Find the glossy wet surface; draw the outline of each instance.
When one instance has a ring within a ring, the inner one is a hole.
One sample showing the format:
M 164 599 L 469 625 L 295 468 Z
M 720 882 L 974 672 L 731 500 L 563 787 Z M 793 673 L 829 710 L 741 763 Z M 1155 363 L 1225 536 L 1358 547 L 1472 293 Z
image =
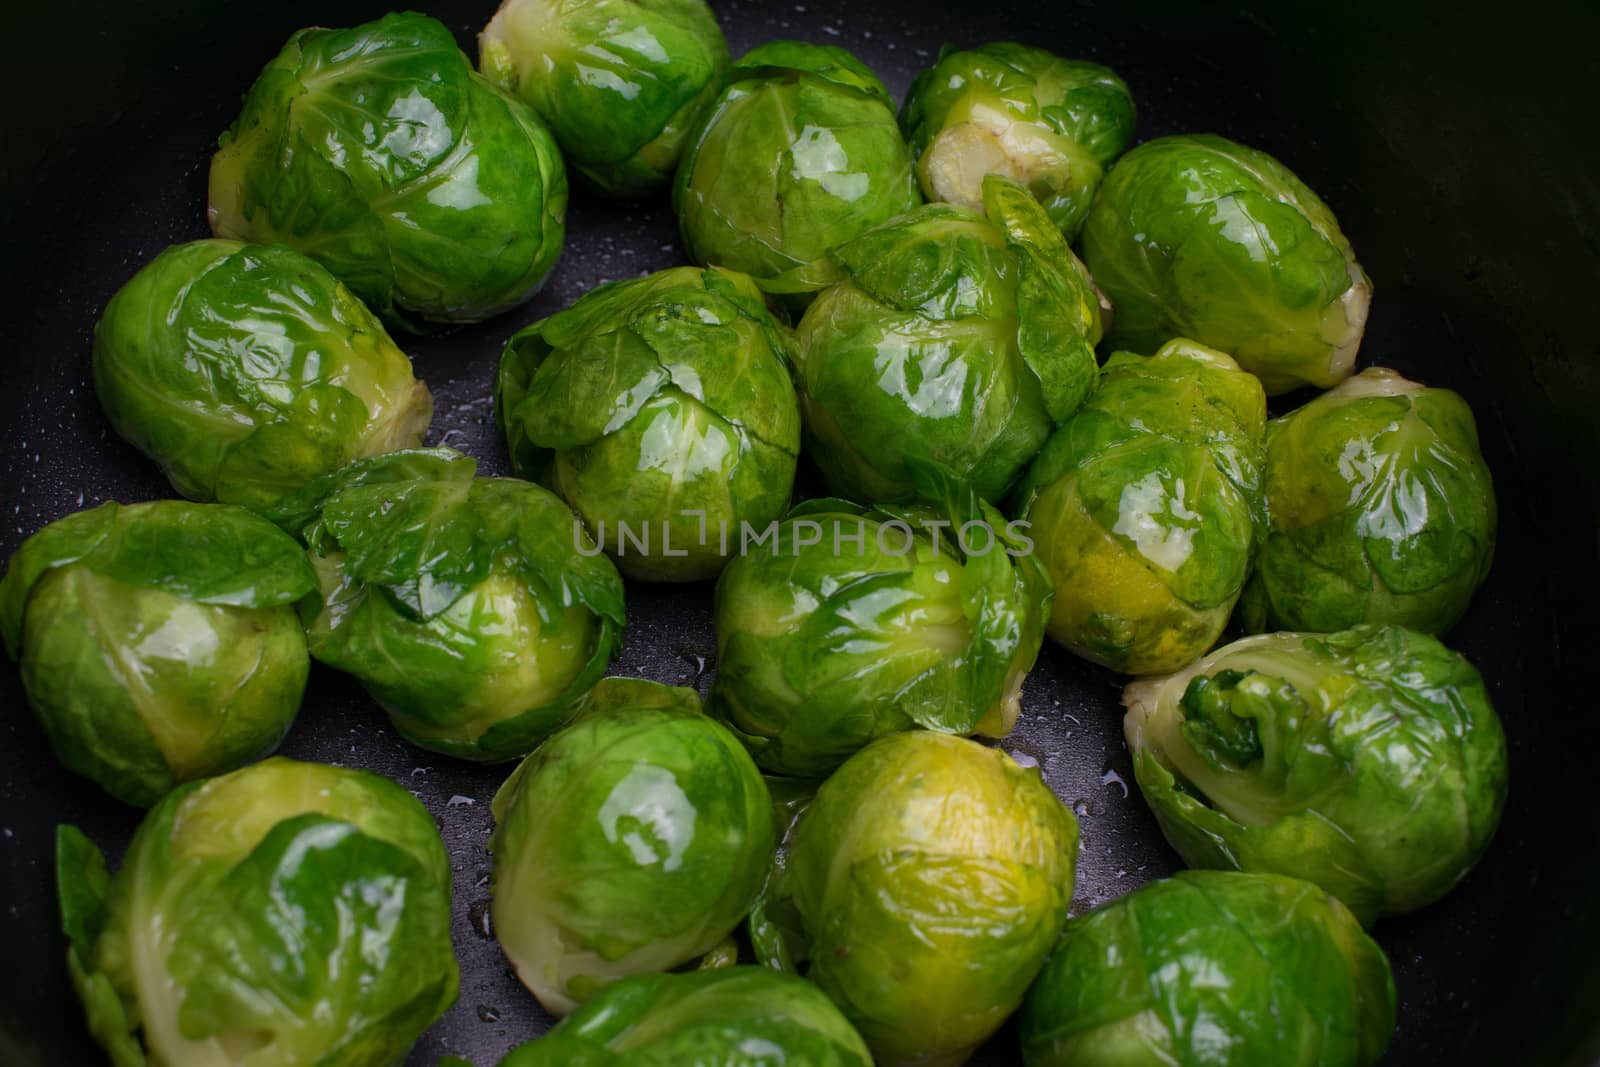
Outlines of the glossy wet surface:
M 997 11 L 908 0 L 872 5 L 811 1 L 794 5 L 716 4 L 735 52 L 785 34 L 855 48 L 898 95 L 943 42 L 1013 37 L 1111 65 L 1128 80 L 1140 107 L 1138 137 L 1211 129 L 1275 153 L 1330 202 L 1377 287 L 1361 364 L 1383 361 L 1418 379 L 1459 389 L 1475 408 L 1502 505 L 1500 563 L 1450 642 L 1483 668 L 1512 742 L 1512 798 L 1501 833 L 1479 871 L 1440 905 L 1376 928 L 1395 965 L 1402 1009 L 1390 1063 L 1564 1062 L 1577 1045 L 1578 1008 L 1593 1009 L 1600 933 L 1590 879 L 1600 834 L 1587 766 L 1599 727 L 1581 681 L 1593 627 L 1583 590 L 1593 585 L 1597 368 L 1592 330 L 1596 195 L 1558 151 L 1577 68 L 1472 25 L 1442 49 L 1433 23 L 1376 6 L 1364 16 L 1329 11 L 1308 24 L 1177 6 L 1163 13 L 1019 3 Z M 153 466 L 109 433 L 88 384 L 89 333 L 100 306 L 131 273 L 168 243 L 203 237 L 206 160 L 255 72 L 300 24 L 349 24 L 381 14 L 383 5 L 293 0 L 262 15 L 184 0 L 144 15 L 116 5 L 31 10 L 9 39 L 19 86 L 35 68 L 43 105 L 14 95 L 6 113 L 4 298 L 8 327 L 0 379 L 1 554 L 46 522 L 104 499 L 141 500 L 169 493 Z M 455 936 L 463 973 L 460 1000 L 412 1054 L 417 1067 L 452 1052 L 485 1066 L 549 1024 L 493 942 L 488 917 L 490 798 L 509 768 L 458 763 L 403 743 L 353 680 L 316 666 L 304 709 L 283 753 L 373 768 L 409 786 L 439 818 L 456 872 Z M 95 1063 L 67 982 L 49 882 L 53 825 L 71 819 L 118 855 L 138 818 L 57 767 L 23 707 L 15 671 L 0 671 L 0 946 L 0 1062 Z M 1083 909 L 1175 868 L 1138 795 L 1121 741 L 1118 679 L 1048 644 L 1026 686 L 1024 715 L 1006 749 L 1034 762 L 1083 824 L 1076 908 Z M 523 324 L 567 305 L 595 284 L 680 263 L 675 228 L 664 201 L 608 205 L 580 188 L 574 196 L 567 250 L 547 288 L 527 307 L 444 337 L 402 338 L 439 408 L 429 439 L 477 455 L 483 474 L 510 473 L 492 418 L 490 382 L 502 342 Z M 613 672 L 704 688 L 714 667 L 709 586 L 629 586 L 630 628 Z M 429 4 L 468 45 L 492 3 Z M 1524 85 L 1501 65 L 1508 53 L 1539 69 L 1531 103 L 1517 104 Z M 974 1063 L 1015 1063 L 1015 1039 L 1005 1031 Z

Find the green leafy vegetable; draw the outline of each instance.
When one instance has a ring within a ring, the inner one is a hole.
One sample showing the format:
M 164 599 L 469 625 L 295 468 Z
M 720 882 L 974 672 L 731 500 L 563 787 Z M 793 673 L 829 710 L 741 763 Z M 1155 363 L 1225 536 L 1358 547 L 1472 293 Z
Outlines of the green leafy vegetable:
M 737 547 L 744 526 L 761 529 L 781 516 L 789 503 L 799 448 L 799 413 L 788 371 L 788 340 L 749 278 L 728 270 L 684 267 L 599 287 L 565 311 L 529 326 L 511 339 L 502 358 L 497 386 L 498 416 L 518 473 L 550 485 L 576 510 L 625 574 L 639 579 L 692 580 L 714 577 Z
M 308 671 L 306 644 L 291 604 L 315 587 L 315 577 L 299 544 L 264 519 L 238 507 L 160 501 L 129 506 L 110 503 L 60 519 L 27 539 L 13 556 L 0 583 L 0 630 L 8 654 L 20 663 L 24 691 L 60 761 L 127 803 L 148 807 L 180 783 L 238 767 L 275 749 L 297 714 Z
M 802 296 L 820 287 L 810 270 L 831 249 L 920 202 L 908 151 L 896 124 L 892 100 L 879 79 L 854 56 L 837 47 L 776 40 L 760 46 L 736 62 L 682 156 L 672 199 L 689 257 L 695 263 L 722 266 L 748 274 L 767 291 Z
M 1333 631 L 1361 623 L 1393 623 L 1440 635 L 1456 624 L 1491 567 L 1498 519 L 1491 476 L 1480 452 L 1474 418 L 1463 398 L 1449 390 L 1425 387 L 1384 368 L 1370 368 L 1268 426 L 1265 486 L 1271 525 L 1242 605 L 1247 628 Z
M 1221 635 L 1247 576 L 1263 515 L 1261 472 L 1266 399 L 1258 382 L 1224 354 L 1180 338 L 1148 357 L 1118 351 L 1105 363 L 1099 391 L 1051 438 L 1018 488 L 1015 512 L 1024 522 L 1056 590 L 1048 632 L 1077 654 L 1120 671 L 1142 674 L 1177 670 L 1207 651 Z
M 1111 70 L 1094 63 L 1064 60 L 1046 51 L 1013 43 L 991 43 L 968 51 L 945 47 L 935 64 L 916 76 L 899 117 L 912 151 L 921 188 L 927 199 L 983 210 L 983 177 L 997 173 L 1022 184 L 1040 201 L 1064 236 L 1073 240 L 1084 221 L 1105 169 L 1120 155 L 1132 137 L 1136 108 L 1125 84 Z
M 728 1067 L 871 1067 L 872 1061 L 865 1044 L 831 1001 L 811 983 L 759 967 L 741 966 L 710 971 L 632 976 L 611 985 L 540 1039 L 521 1046 L 500 1062 L 502 1067 L 678 1067 L 694 1063 Z
M 945 734 L 918 731 L 891 735 L 863 748 L 823 784 L 795 827 L 786 857 L 751 920 L 759 955 L 777 965 L 801 966 L 859 1030 L 881 1067 L 959 1064 L 1017 1008 L 1061 930 L 1072 893 L 1079 832 L 1076 821 L 1033 769 L 1024 770 L 999 751 Z
M 729 62 L 728 48 L 712 11 L 703 0 L 505 0 L 480 36 L 480 68 L 488 78 L 531 105 L 551 129 L 568 163 L 602 190 L 615 195 L 641 195 L 670 182 L 686 140 L 719 88 Z
M 614 654 L 626 621 L 621 578 L 561 500 L 538 486 L 512 479 L 475 477 L 476 462 L 447 448 L 395 453 L 354 465 L 287 504 L 285 514 L 316 515 L 304 531 L 321 584 L 321 596 L 302 604 L 311 656 L 361 679 L 408 741 L 469 760 L 506 760 L 525 754 L 574 715 Z
M 1505 803 L 1507 756 L 1504 734 L 1476 669 L 1428 635 L 1395 627 L 1360 626 L 1333 635 L 1279 633 L 1236 640 L 1175 675 L 1136 682 L 1125 690 L 1125 732 L 1141 790 L 1170 842 L 1190 866 L 1280 873 L 1310 880 L 1340 898 L 1363 922 L 1424 907 L 1457 884 L 1487 848 Z
M 549 131 L 530 108 L 476 73 L 443 23 L 409 11 L 349 29 L 307 28 L 296 33 L 252 85 L 238 119 L 223 136 L 211 166 L 209 217 L 216 236 L 287 245 L 316 258 L 380 314 L 402 324 L 477 321 L 525 301 L 541 286 L 561 251 L 568 191 L 563 162 Z
M 1029 993 L 1019 1020 L 1026 1067 L 1127 1067 L 1178 1064 L 1226 1064 L 1232 1067 L 1367 1067 L 1381 1057 L 1395 1025 L 1395 993 L 1387 958 L 1341 903 L 1306 882 L 1278 876 L 1209 871 L 1187 871 L 1147 886 L 1069 922 L 1058 945 Z
M 710 709 L 740 736 L 764 770 L 785 775 L 824 777 L 867 742 L 885 734 L 921 727 L 950 733 L 1004 736 L 1018 717 L 1022 682 L 1038 653 L 1050 595 L 1047 577 L 1000 515 L 965 487 L 947 483 L 951 497 L 937 506 L 864 508 L 840 500 L 809 500 L 795 509 L 765 544 L 748 544 L 719 580 L 715 604 L 718 645 L 717 673 L 709 698 Z
M 820 295 L 801 320 L 796 335 L 796 373 L 810 454 L 832 493 L 875 502 L 905 497 L 913 490 L 908 460 L 934 461 L 970 482 L 987 501 L 1001 497 L 1059 422 L 1069 417 L 1093 390 L 1098 372 L 1093 349 L 1100 337 L 1101 310 L 1093 284 L 1038 203 L 1020 185 L 995 175 L 983 181 L 989 219 L 952 205 L 930 205 L 864 233 L 831 253 L 845 279 Z
M 671 969 L 701 957 L 727 937 L 748 912 L 762 885 L 774 848 L 773 805 L 759 773 L 736 738 L 702 712 L 695 692 L 634 679 L 611 678 L 595 686 L 584 713 L 524 761 L 495 796 L 493 919 L 495 933 L 522 980 L 548 1010 L 563 1015 L 626 976 Z
M 419 444 L 432 414 L 432 398 L 378 320 L 338 281 L 314 261 L 290 249 L 206 239 L 169 248 L 140 270 L 109 302 L 94 331 L 93 370 L 97 395 L 115 430 L 160 465 L 176 489 L 185 496 L 265 510 L 316 477 L 362 457 Z
M 1081 238 L 1085 262 L 1117 311 L 1110 340 L 1116 347 L 1149 352 L 1177 335 L 1230 353 L 1243 368 L 1258 376 L 1270 396 L 1304 385 L 1332 386 L 1350 374 L 1365 325 L 1372 287 L 1329 208 L 1287 168 L 1267 154 L 1210 134 L 1157 138 L 1130 151 L 1109 172 L 1093 204 Z
M 118 1067 L 164 1064 L 206 1065 L 314 1063 L 342 1067 L 379 1067 L 396 1062 L 457 996 L 458 972 L 449 937 L 450 869 L 437 829 L 419 801 L 390 781 L 367 772 L 276 759 L 172 791 L 142 822 L 114 880 L 96 848 L 70 825 L 58 830 L 57 871 L 71 970 L 93 1033 Z

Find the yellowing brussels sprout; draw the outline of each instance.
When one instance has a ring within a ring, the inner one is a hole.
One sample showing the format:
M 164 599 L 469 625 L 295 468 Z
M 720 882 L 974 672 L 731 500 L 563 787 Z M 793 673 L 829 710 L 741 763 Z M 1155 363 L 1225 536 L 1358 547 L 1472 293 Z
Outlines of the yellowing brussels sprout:
M 757 967 L 738 966 L 686 973 L 637 975 L 611 985 L 541 1038 L 521 1046 L 501 1061 L 500 1067 L 570 1067 L 587 1064 L 626 1064 L 630 1067 L 682 1067 L 691 1063 L 724 1067 L 872 1067 L 872 1059 L 863 1041 L 833 1003 L 810 982 Z
M 307 28 L 296 33 L 252 85 L 238 119 L 223 136 L 211 166 L 209 218 L 216 236 L 291 246 L 317 259 L 380 314 L 404 325 L 477 321 L 529 299 L 551 271 L 562 247 L 568 190 L 562 159 L 549 132 L 532 110 L 476 73 L 444 24 L 409 11 L 349 29 Z
M 794 509 L 766 543 L 751 546 L 722 573 L 715 599 L 718 657 L 709 708 L 740 736 L 764 771 L 787 775 L 824 777 L 864 744 L 884 734 L 922 727 L 949 733 L 1008 734 L 1019 712 L 1021 685 L 1039 650 L 1050 593 L 1047 576 L 996 510 L 980 503 L 970 489 L 946 483 L 948 494 L 938 507 L 865 508 L 836 499 L 810 500 Z
M 1387 958 L 1338 900 L 1304 881 L 1277 876 L 1210 871 L 1188 871 L 1152 884 L 1068 922 L 1061 941 L 1029 993 L 1019 1020 L 1026 1067 L 1163 1067 L 1174 1064 L 1227 1064 L 1231 1067 L 1366 1067 L 1380 1059 L 1395 1026 L 1395 993 Z
M 913 489 L 908 460 L 934 461 L 971 483 L 985 500 L 998 500 L 1044 443 L 1054 426 L 1072 414 L 1095 386 L 1102 312 L 1092 283 L 1038 203 L 1018 184 L 993 175 L 984 182 L 988 219 L 951 205 L 928 205 L 874 229 L 834 250 L 831 257 L 844 280 L 823 292 L 808 309 L 796 332 L 796 373 L 810 454 L 832 493 L 876 502 L 907 496 Z
M 396 453 L 358 464 L 315 485 L 285 508 L 309 508 L 286 523 L 303 529 L 321 585 L 321 596 L 303 606 L 311 656 L 359 678 L 407 739 L 425 748 L 472 760 L 507 760 L 525 754 L 574 715 L 616 650 L 626 619 L 621 578 L 560 500 L 544 489 L 512 478 L 475 478 L 476 462 L 447 448 Z
M 702 712 L 695 692 L 639 680 L 610 678 L 595 687 L 584 713 L 519 765 L 494 798 L 492 916 L 495 933 L 521 979 L 548 1011 L 563 1015 L 626 976 L 670 969 L 705 954 L 730 934 L 754 903 L 771 860 L 775 835 L 772 802 L 760 774 L 736 738 Z
M 1078 841 L 1077 822 L 1033 769 L 1023 769 L 998 750 L 946 734 L 918 731 L 883 737 L 852 756 L 819 790 L 791 833 L 786 866 L 775 873 L 750 927 L 759 956 L 778 966 L 802 967 L 863 1035 L 879 1067 L 956 1067 L 1016 1009 L 1061 931 L 1072 894 Z
M 1118 351 L 1104 365 L 1100 389 L 1048 442 L 1017 491 L 1018 510 L 1056 591 L 1047 632 L 1061 644 L 1088 659 L 1123 672 L 1141 674 L 1172 671 L 1186 665 L 1210 648 L 1221 635 L 1247 576 L 1262 515 L 1261 470 L 1266 401 L 1259 383 L 1225 354 L 1177 339 L 1149 357 Z
M 262 511 L 317 477 L 358 458 L 420 444 L 432 414 L 432 398 L 375 316 L 318 263 L 290 249 L 205 239 L 168 248 L 138 272 L 108 303 L 94 331 L 93 370 L 97 395 L 115 430 L 160 465 L 178 492 L 193 499 L 239 504 Z
M 1504 734 L 1476 669 L 1430 636 L 1396 627 L 1360 626 L 1328 635 L 1281 633 L 1244 638 L 1222 648 L 1175 675 L 1136 682 L 1125 690 L 1125 734 L 1141 789 L 1169 841 L 1190 866 L 1282 873 L 1312 881 L 1338 897 L 1363 921 L 1419 909 L 1450 890 L 1483 854 L 1498 822 L 1506 794 L 1507 756 Z
M 395 1064 L 456 998 L 459 975 L 449 935 L 451 871 L 438 831 L 420 803 L 400 786 L 370 772 L 276 759 L 174 790 L 144 818 L 113 880 L 98 849 L 73 826 L 58 829 L 57 874 L 71 976 L 86 1010 L 90 1030 L 117 1066 L 268 1067 L 308 1064 L 379 1067 Z
M 1458 393 L 1413 383 L 1390 369 L 1370 368 L 1268 426 L 1265 487 L 1271 524 L 1242 604 L 1247 628 L 1333 631 L 1361 623 L 1394 623 L 1437 635 L 1456 624 L 1491 567 L 1498 519 L 1491 476 L 1481 454 L 1473 414 Z
M 670 182 L 688 136 L 718 89 L 729 60 L 728 48 L 713 13 L 703 0 L 505 0 L 479 37 L 481 70 L 488 78 L 529 104 L 550 128 L 568 164 L 601 189 L 614 195 L 640 195 Z
M 151 805 L 180 783 L 233 769 L 270 752 L 286 733 L 299 707 L 309 667 L 305 641 L 291 604 L 315 588 L 315 578 L 298 543 L 261 517 L 235 507 L 164 501 L 126 506 L 110 503 L 60 519 L 27 539 L 10 561 L 0 585 L 0 631 L 10 658 L 20 661 L 24 691 L 61 762 L 131 805 Z
M 819 287 L 806 270 L 831 248 L 920 203 L 907 148 L 896 123 L 892 100 L 881 82 L 863 63 L 841 48 L 777 40 L 763 45 L 738 60 L 686 149 L 676 177 L 673 200 L 689 259 L 697 263 L 722 266 L 745 273 L 770 292 L 802 294 Z
M 1287 168 L 1265 153 L 1213 135 L 1190 135 L 1153 139 L 1128 152 L 1107 174 L 1082 232 L 1082 250 L 1089 269 L 1116 309 L 1110 341 L 1119 348 L 1149 352 L 1176 335 L 1228 352 L 1274 396 L 1306 384 L 1329 388 L 1350 374 L 1365 326 L 1373 287 L 1328 207 Z
M 682 267 L 599 287 L 565 311 L 529 326 L 511 339 L 502 358 L 497 385 L 497 413 L 518 474 L 548 484 L 577 511 L 627 576 L 647 580 L 695 580 L 714 577 L 737 547 L 745 524 L 759 530 L 782 515 L 790 500 L 799 447 L 799 417 L 784 334 L 749 278 L 730 271 Z
M 927 198 L 983 211 L 983 178 L 997 173 L 1023 184 L 1043 205 L 1066 238 L 1076 238 L 1105 169 L 1120 155 L 1133 135 L 1136 108 L 1125 84 L 1111 70 L 1094 63 L 1064 60 L 1044 50 L 1013 43 L 991 43 L 968 51 L 945 47 L 934 66 L 917 75 L 899 117 L 912 151 L 921 188 Z

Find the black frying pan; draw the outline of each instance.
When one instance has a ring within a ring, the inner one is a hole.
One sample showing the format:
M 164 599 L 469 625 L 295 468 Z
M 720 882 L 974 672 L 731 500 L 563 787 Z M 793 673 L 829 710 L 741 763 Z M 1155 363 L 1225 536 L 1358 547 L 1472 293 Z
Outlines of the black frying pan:
M 1590 881 L 1600 870 L 1600 715 L 1594 710 L 1600 436 L 1600 159 L 1595 147 L 1590 50 L 1600 31 L 1593 4 L 1543 12 L 1527 2 L 1478 20 L 1460 6 L 1398 14 L 1391 0 L 1331 0 L 1299 13 L 1269 4 L 903 0 L 715 3 L 736 54 L 768 37 L 791 36 L 850 46 L 899 93 L 942 44 L 1013 38 L 1110 64 L 1128 80 L 1140 107 L 1139 136 L 1214 130 L 1277 154 L 1330 202 L 1378 287 L 1362 358 L 1462 392 L 1475 408 L 1500 499 L 1502 540 L 1495 571 L 1451 639 L 1486 675 L 1511 742 L 1512 793 L 1498 838 L 1477 871 L 1441 903 L 1375 930 L 1393 960 L 1401 1004 L 1392 1064 L 1590 1064 L 1600 1057 L 1600 901 Z M 350 25 L 382 14 L 384 0 L 6 2 L 0 13 L 0 429 L 0 559 L 43 524 L 104 499 L 135 501 L 171 494 L 154 467 L 109 433 L 89 386 L 89 331 L 107 297 L 165 244 L 203 237 L 206 161 L 258 69 L 300 25 Z M 50 869 L 54 825 L 69 819 L 118 855 L 140 816 L 58 767 L 25 707 L 15 671 L 0 671 L 0 1065 L 101 1063 L 67 979 Z M 297 758 L 363 764 L 409 785 L 439 818 L 456 869 L 456 943 L 463 969 L 460 1001 L 418 1045 L 413 1065 L 455 1052 L 485 1067 L 550 1024 L 487 933 L 489 798 L 508 768 L 464 764 L 405 745 L 352 680 L 315 667 L 305 707 L 283 751 Z M 1026 712 L 1007 749 L 1032 755 L 1083 825 L 1076 908 L 1081 910 L 1176 868 L 1136 791 L 1121 738 L 1118 679 L 1048 645 L 1026 687 Z M 677 263 L 675 226 L 663 201 L 612 205 L 580 192 L 573 201 L 566 255 L 548 287 L 526 308 L 449 336 L 402 340 L 438 399 L 432 440 L 475 454 L 486 474 L 508 473 L 491 415 L 490 382 L 502 341 L 520 325 L 565 306 L 596 283 Z M 630 631 L 614 672 L 703 687 L 713 651 L 709 588 L 630 585 Z M 495 0 L 454 0 L 421 6 L 453 26 L 469 54 Z M 1015 1063 L 1015 1036 L 1003 1031 L 974 1063 Z

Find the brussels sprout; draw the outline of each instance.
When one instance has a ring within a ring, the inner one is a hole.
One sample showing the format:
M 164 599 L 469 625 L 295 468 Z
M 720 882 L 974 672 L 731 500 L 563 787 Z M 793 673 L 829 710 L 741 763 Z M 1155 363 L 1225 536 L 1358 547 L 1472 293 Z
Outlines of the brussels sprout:
M 1283 633 L 1242 638 L 1172 676 L 1139 681 L 1125 689 L 1125 734 L 1141 789 L 1169 841 L 1190 866 L 1275 872 L 1308 879 L 1340 898 L 1362 921 L 1418 909 L 1452 889 L 1484 852 L 1500 817 L 1506 793 L 1507 757 L 1504 735 L 1477 670 L 1432 637 L 1397 627 L 1360 626 L 1330 635 Z
M 1267 154 L 1210 134 L 1157 138 L 1130 151 L 1109 172 L 1094 202 L 1081 237 L 1084 260 L 1117 311 L 1110 340 L 1119 347 L 1148 352 L 1176 335 L 1230 352 L 1242 367 L 1259 377 L 1270 396 L 1304 385 L 1332 386 L 1350 374 L 1365 325 L 1373 287 L 1328 207 L 1287 168 Z
M 500 1062 L 502 1067 L 594 1067 L 602 1064 L 635 1067 L 682 1067 L 688 1063 L 724 1067 L 872 1067 L 871 1057 L 860 1037 L 826 996 L 809 982 L 758 967 L 740 966 L 694 973 L 637 975 L 611 985 L 540 1039 L 521 1046 Z
M 1365 1067 L 1381 1057 L 1395 1025 L 1395 993 L 1387 958 L 1339 901 L 1305 882 L 1286 877 L 1210 871 L 1187 871 L 1147 886 L 1068 923 L 1060 943 L 1029 993 L 1019 1020 L 1026 1067 L 1164 1067 L 1176 1064 L 1226 1064 L 1235 1067 Z
M 746 916 L 761 887 L 774 849 L 773 801 L 745 749 L 723 726 L 703 714 L 695 692 L 634 679 L 609 678 L 597 684 L 583 713 L 518 766 L 494 798 L 492 919 L 502 947 L 523 981 L 549 1012 L 565 1014 L 620 978 L 674 968 L 711 950 Z
M 1018 488 L 1016 513 L 1026 522 L 1057 593 L 1047 631 L 1065 647 L 1102 665 L 1133 674 L 1170 672 L 1191 663 L 1218 640 L 1245 582 L 1258 529 L 1264 523 L 1261 483 L 1265 398 L 1259 383 L 1225 354 L 1179 339 L 1149 357 L 1118 351 L 1104 365 L 1101 388 L 1050 440 Z
M 787 775 L 824 777 L 864 744 L 881 735 L 921 727 L 950 733 L 1004 736 L 1019 712 L 1021 685 L 1039 650 L 1050 593 L 1047 576 L 996 510 L 980 503 L 969 488 L 952 486 L 943 507 L 866 508 L 835 499 L 810 500 L 796 508 L 765 544 L 751 546 L 722 573 L 715 599 L 719 667 L 708 699 L 712 713 L 726 721 L 766 771 Z
M 796 333 L 796 369 L 808 446 L 830 490 L 842 496 L 878 501 L 903 497 L 913 489 L 906 461 L 913 457 L 937 462 L 972 483 L 985 500 L 998 500 L 1057 425 L 1073 413 L 1095 386 L 1097 368 L 1093 348 L 1101 336 L 1100 306 L 1092 283 L 1038 203 L 1018 184 L 994 175 L 984 181 L 988 219 L 951 205 L 929 205 L 877 228 L 836 249 L 831 256 L 846 279 L 825 291 L 808 309 Z
M 298 710 L 309 667 L 304 637 L 291 604 L 314 588 L 316 580 L 299 545 L 264 519 L 236 507 L 162 501 L 128 506 L 110 503 L 60 519 L 27 539 L 10 561 L 0 585 L 0 635 L 11 658 L 20 661 L 24 691 L 60 761 L 127 803 L 148 807 L 180 783 L 239 767 L 277 747 Z
M 168 248 L 138 272 L 108 303 L 95 329 L 93 372 L 97 395 L 115 430 L 159 464 L 178 492 L 193 499 L 234 503 L 262 511 L 314 478 L 358 458 L 420 444 L 432 414 L 432 398 L 376 318 L 348 290 L 316 262 L 290 249 L 205 239 Z
M 532 297 L 551 271 L 561 250 L 568 192 L 564 167 L 552 136 L 532 110 L 476 73 L 444 24 L 420 14 L 404 12 L 350 29 L 305 29 L 296 33 L 251 87 L 239 118 L 221 138 L 211 165 L 209 218 L 215 235 L 297 248 L 321 262 L 375 310 L 403 325 L 478 321 Z
M 908 152 L 896 123 L 892 100 L 880 80 L 854 56 L 836 47 L 777 40 L 756 48 L 734 64 L 723 87 L 683 154 L 672 194 L 688 256 L 695 263 L 724 266 L 751 275 L 759 286 L 773 293 L 805 294 L 818 287 L 807 272 L 828 250 L 921 202 Z
M 357 677 L 386 711 L 399 732 L 414 744 L 453 756 L 487 761 L 512 759 L 527 753 L 574 715 L 614 654 L 626 621 L 621 578 L 560 500 L 539 486 L 513 479 L 474 477 L 476 462 L 447 448 L 396 453 L 357 464 L 314 485 L 284 507 L 309 509 L 285 522 L 303 526 L 322 593 L 301 605 L 312 657 Z
M 69 968 L 95 1037 L 117 1067 L 151 1064 L 274 1067 L 301 1064 L 378 1067 L 394 1064 L 456 998 L 459 975 L 449 936 L 451 871 L 434 822 L 416 799 L 393 782 L 368 772 L 274 758 L 231 774 L 178 787 L 146 815 L 113 880 L 98 849 L 71 825 L 58 828 L 57 873 Z
M 1047 51 L 1012 43 L 993 43 L 969 50 L 943 49 L 934 66 L 921 72 L 913 82 L 900 115 L 923 193 L 928 199 L 983 210 L 982 182 L 986 174 L 1001 174 L 1022 184 L 1044 205 L 1054 223 L 1068 239 L 1076 238 L 1105 169 L 1122 153 L 1132 136 L 1136 110 L 1125 83 L 1110 70 L 1095 63 L 1064 60 Z
M 778 965 L 798 966 L 809 959 L 807 975 L 828 994 L 863 1035 L 881 1067 L 958 1065 L 1016 1009 L 1062 928 L 1072 891 L 1079 832 L 1075 818 L 1047 788 L 1035 768 L 1025 770 L 1000 751 L 947 734 L 918 731 L 887 736 L 860 750 L 823 784 L 793 830 L 786 857 L 750 921 L 758 955 Z
M 670 182 L 686 140 L 718 89 L 730 59 L 727 45 L 713 13 L 703 0 L 505 0 L 479 37 L 481 70 L 489 79 L 528 103 L 550 128 L 569 165 L 609 194 L 631 196 L 649 192 Z
M 1496 508 L 1491 476 L 1481 454 L 1472 413 L 1458 393 L 1413 383 L 1390 369 L 1370 368 L 1268 427 L 1265 484 L 1271 524 L 1242 604 L 1246 628 L 1333 631 L 1361 623 L 1394 623 L 1437 635 L 1456 624 L 1491 567 L 1496 531 Z
M 695 580 L 714 577 L 737 546 L 744 523 L 759 528 L 779 518 L 789 503 L 799 448 L 799 413 L 788 369 L 787 340 L 749 278 L 731 271 L 683 267 L 599 287 L 566 310 L 530 326 L 511 338 L 502 359 L 497 386 L 497 413 L 518 474 L 550 485 L 579 513 L 625 574 L 636 579 Z

